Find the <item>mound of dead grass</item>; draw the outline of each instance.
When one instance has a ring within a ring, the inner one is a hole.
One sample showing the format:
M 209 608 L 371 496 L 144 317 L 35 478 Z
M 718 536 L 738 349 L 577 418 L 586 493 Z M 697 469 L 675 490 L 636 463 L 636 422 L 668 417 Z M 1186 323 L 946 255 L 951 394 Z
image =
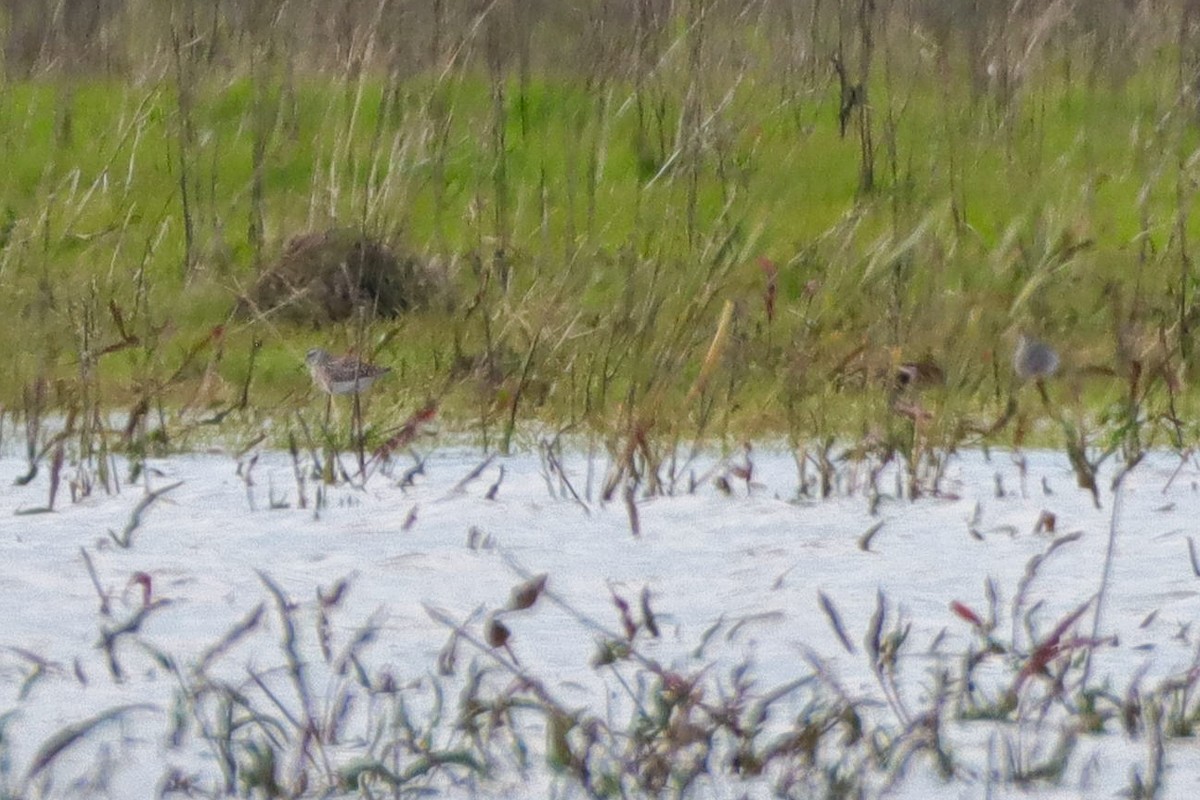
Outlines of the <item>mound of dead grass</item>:
M 392 318 L 407 312 L 449 302 L 445 275 L 438 264 L 397 246 L 352 229 L 336 228 L 294 236 L 288 241 L 279 257 L 264 270 L 250 291 L 239 300 L 239 311 L 243 313 L 270 313 L 293 323 L 317 327 L 346 320 L 359 313 Z

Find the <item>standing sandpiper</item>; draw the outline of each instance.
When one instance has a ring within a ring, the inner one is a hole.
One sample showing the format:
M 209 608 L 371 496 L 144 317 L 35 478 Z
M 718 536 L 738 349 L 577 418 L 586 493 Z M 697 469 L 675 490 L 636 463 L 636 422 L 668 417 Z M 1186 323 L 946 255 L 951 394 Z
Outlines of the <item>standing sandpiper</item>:
M 1052 376 L 1059 370 L 1060 360 L 1058 353 L 1047 343 L 1027 335 L 1023 331 L 1019 335 L 1017 346 L 1013 356 L 1013 370 L 1022 382 L 1033 381 L 1046 409 L 1052 413 L 1052 404 L 1044 381 Z
M 367 389 L 380 377 L 391 371 L 390 367 L 380 367 L 362 361 L 356 357 L 348 355 L 335 358 L 322 348 L 313 348 L 308 351 L 305 360 L 314 381 L 326 394 L 335 395 L 358 394 Z
M 1044 342 L 1021 333 L 1018 342 L 1013 358 L 1013 370 L 1021 380 L 1032 380 L 1041 381 L 1054 375 L 1060 366 L 1060 360 L 1058 354 L 1051 346 Z

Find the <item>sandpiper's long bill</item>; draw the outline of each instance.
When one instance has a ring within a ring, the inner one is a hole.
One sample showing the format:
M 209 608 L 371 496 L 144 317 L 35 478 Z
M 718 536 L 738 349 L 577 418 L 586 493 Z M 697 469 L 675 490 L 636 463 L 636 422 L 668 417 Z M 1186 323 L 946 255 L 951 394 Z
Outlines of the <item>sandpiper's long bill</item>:
M 389 367 L 381 367 L 367 363 L 356 357 L 347 355 L 335 358 L 322 348 L 312 348 L 306 355 L 305 360 L 314 381 L 326 394 L 335 395 L 357 394 L 366 390 L 380 377 L 391 371 Z

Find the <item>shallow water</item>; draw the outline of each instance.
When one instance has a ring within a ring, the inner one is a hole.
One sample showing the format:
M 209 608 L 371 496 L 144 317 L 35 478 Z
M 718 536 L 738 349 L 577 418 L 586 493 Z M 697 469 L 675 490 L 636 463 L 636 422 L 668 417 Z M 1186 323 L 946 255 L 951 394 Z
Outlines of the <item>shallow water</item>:
M 1200 584 L 1188 556 L 1188 539 L 1200 535 L 1200 467 L 1164 453 L 1141 463 L 1124 482 L 1119 507 L 1108 492 L 1097 510 L 1059 453 L 1031 452 L 1022 455 L 971 452 L 953 458 L 938 497 L 913 501 L 883 496 L 875 510 L 864 491 L 822 501 L 798 497 L 797 469 L 791 453 L 756 449 L 750 486 L 716 458 L 695 463 L 696 491 L 635 500 L 640 535 L 633 536 L 626 503 L 597 501 L 606 463 L 568 452 L 563 467 L 578 501 L 535 453 L 491 459 L 465 446 L 432 452 L 412 486 L 396 485 L 409 462 L 372 477 L 364 488 L 324 487 L 324 507 L 314 512 L 317 484 L 299 486 L 287 454 L 262 452 L 253 466 L 222 455 L 182 456 L 151 462 L 150 488 L 183 482 L 149 506 L 126 549 L 114 545 L 146 491 L 141 484 L 71 502 L 64 486 L 53 513 L 23 514 L 47 503 L 46 471 L 26 487 L 9 485 L 26 467 L 17 459 L 0 460 L 0 603 L 0 712 L 18 710 L 8 727 L 10 785 L 27 775 L 39 749 L 59 730 L 121 703 L 150 703 L 73 747 L 36 774 L 34 785 L 55 794 L 154 797 L 171 767 L 217 788 L 222 778 L 212 747 L 193 734 L 170 744 L 170 711 L 182 679 L 164 667 L 167 658 L 185 675 L 216 641 L 265 602 L 262 624 L 209 663 L 209 674 L 245 684 L 251 671 L 282 666 L 281 627 L 261 571 L 294 602 L 300 649 L 319 687 L 341 685 L 320 659 L 317 597 L 345 578 L 350 589 L 330 615 L 334 651 L 371 619 L 380 631 L 364 653 L 364 668 L 413 688 L 413 703 L 422 708 L 451 630 L 430 616 L 429 606 L 481 636 L 487 614 L 503 607 L 523 574 L 546 573 L 551 594 L 528 611 L 506 615 L 512 655 L 564 705 L 624 719 L 629 694 L 613 672 L 590 666 L 600 638 L 621 638 L 622 621 L 612 598 L 626 599 L 636 617 L 645 590 L 661 636 L 639 635 L 639 652 L 672 671 L 723 676 L 747 662 L 762 691 L 811 674 L 816 657 L 848 694 L 887 709 L 863 646 L 879 596 L 910 629 L 901 666 L 900 702 L 917 710 L 929 701 L 934 671 L 952 666 L 977 638 L 950 603 L 987 613 L 989 582 L 998 595 L 997 639 L 1025 652 L 1100 589 L 1114 508 L 1118 507 L 1114 559 L 1098 627 L 1092 679 L 1122 696 L 1135 679 L 1148 689 L 1196 665 Z M 989 784 L 998 746 L 995 726 L 959 725 L 946 728 L 969 771 L 947 784 L 917 761 L 889 797 L 997 797 L 1017 790 Z M 1082 741 L 1059 787 L 1036 796 L 1115 796 L 1147 761 L 1146 746 L 1113 735 Z M 492 784 L 437 787 L 447 795 L 571 792 L 569 783 L 537 767 L 526 777 L 500 774 Z M 1200 778 L 1192 744 L 1169 745 L 1166 797 L 1194 797 Z M 99 639 L 143 606 L 141 574 L 149 576 L 155 610 L 115 647 L 122 680 L 115 679 Z M 696 796 L 770 795 L 767 784 L 723 780 L 696 787 Z M 1071 533 L 1033 572 L 1017 614 L 1011 610 L 1031 563 Z M 1015 668 L 1000 658 L 980 672 L 1006 686 Z M 1090 638 L 1096 607 L 1091 605 L 1069 633 Z M 111 614 L 103 615 L 83 554 L 89 555 Z M 103 792 L 90 776 L 101 757 L 109 759 Z M 459 667 L 491 657 L 463 645 Z M 1025 743 L 1055 740 L 1049 727 L 1026 733 Z M 1055 532 L 1034 532 L 1044 511 L 1054 515 Z M 715 488 L 713 475 L 727 475 L 732 495 Z M 830 614 L 837 614 L 847 642 L 836 633 Z M 879 523 L 865 551 L 859 541 Z M 885 472 L 884 491 L 898 482 Z

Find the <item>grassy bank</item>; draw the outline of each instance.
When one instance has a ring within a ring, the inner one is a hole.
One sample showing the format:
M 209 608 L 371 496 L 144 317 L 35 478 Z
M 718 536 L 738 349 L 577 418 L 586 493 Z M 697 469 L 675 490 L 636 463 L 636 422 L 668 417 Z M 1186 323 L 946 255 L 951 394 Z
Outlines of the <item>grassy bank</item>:
M 202 57 L 204 37 L 151 51 L 114 76 L 47 70 L 7 82 L 0 97 L 4 163 L 0 312 L 14 323 L 1 330 L 0 399 L 8 409 L 160 407 L 163 420 L 179 409 L 238 409 L 226 421 L 278 418 L 318 405 L 300 364 L 308 346 L 354 347 L 397 371 L 374 395 L 370 419 L 386 429 L 430 397 L 456 426 L 501 432 L 520 419 L 685 436 L 787 434 L 802 440 L 840 435 L 924 437 L 946 444 L 1023 436 L 1037 417 L 1115 422 L 1100 433 L 1121 438 L 1133 426 L 1180 447 L 1190 442 L 1192 329 L 1199 323 L 1191 258 L 1197 117 L 1188 82 L 1191 46 L 1169 18 L 1132 36 L 1118 59 L 1072 19 L 1009 19 L 1005 35 L 991 33 L 984 78 L 962 32 L 932 38 L 930 25 L 896 11 L 868 22 L 835 13 L 786 47 L 765 2 L 758 16 L 732 14 L 724 3 L 692 3 L 662 18 L 653 46 L 605 41 L 571 59 L 522 61 L 517 28 L 494 29 L 488 12 L 450 29 L 423 68 L 383 70 L 370 35 L 353 40 L 343 69 L 313 62 L 305 43 L 264 32 L 221 58 Z M 394 320 L 365 319 L 316 331 L 266 314 L 233 316 L 234 302 L 297 234 L 334 227 L 361 229 L 412 252 L 445 279 L 451 300 Z M 1068 369 L 1051 387 L 1049 409 L 1027 388 L 1015 426 L 997 425 L 1016 386 L 1007 364 L 1020 326 L 1058 345 Z M 924 357 L 940 364 L 946 385 L 898 400 L 893 391 L 897 365 Z M 560 29 L 530 23 L 542 43 Z

